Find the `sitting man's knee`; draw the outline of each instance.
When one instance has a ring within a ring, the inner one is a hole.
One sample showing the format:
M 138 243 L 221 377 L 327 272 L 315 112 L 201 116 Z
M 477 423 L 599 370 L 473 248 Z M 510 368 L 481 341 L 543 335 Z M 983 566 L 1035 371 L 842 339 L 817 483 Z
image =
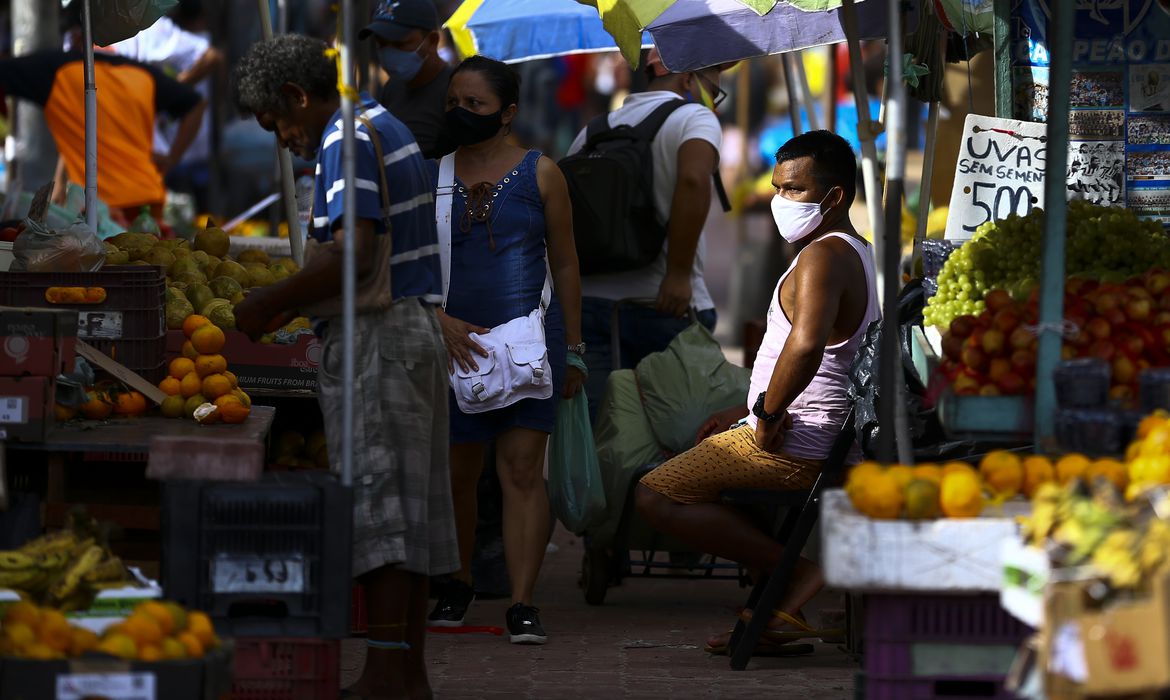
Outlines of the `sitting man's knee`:
M 660 523 L 666 520 L 667 516 L 666 511 L 671 502 L 667 497 L 642 484 L 638 484 L 635 491 L 635 503 L 639 514 L 652 524 Z

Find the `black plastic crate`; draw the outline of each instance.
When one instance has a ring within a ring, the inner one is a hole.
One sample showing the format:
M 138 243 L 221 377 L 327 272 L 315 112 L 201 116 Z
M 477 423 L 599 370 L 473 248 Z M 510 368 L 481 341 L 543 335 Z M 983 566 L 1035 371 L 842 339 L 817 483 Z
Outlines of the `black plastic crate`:
M 157 337 L 135 338 L 126 338 L 115 340 L 107 340 L 93 339 L 85 341 L 97 350 L 107 355 L 124 366 L 149 379 L 146 375 L 160 367 L 166 368 L 166 333 Z M 159 376 L 154 382 L 160 381 L 163 377 Z
M 79 337 L 86 340 L 154 337 L 165 333 L 165 298 L 166 278 L 164 268 L 148 265 L 110 266 L 95 272 L 0 272 L 0 305 L 68 309 L 79 312 Z M 102 287 L 106 292 L 106 300 L 98 304 L 53 304 L 44 295 L 50 287 Z
M 1058 404 L 1061 408 L 1103 408 L 1108 402 L 1108 396 L 1111 380 L 1111 366 L 1103 360 L 1095 358 L 1079 358 L 1060 362 L 1054 370 L 1054 381 Z
M 1066 451 L 1080 452 L 1095 456 L 1120 454 L 1124 451 L 1125 439 L 1130 421 L 1122 411 L 1111 409 L 1071 409 L 1063 408 L 1057 410 L 1056 423 L 1056 436 L 1058 444 Z
M 161 568 L 162 584 L 169 597 L 187 606 L 203 610 L 213 617 L 217 631 L 226 636 L 344 638 L 350 635 L 352 492 L 330 474 L 321 472 L 268 473 L 258 482 L 169 481 L 164 483 L 162 508 L 163 544 Z

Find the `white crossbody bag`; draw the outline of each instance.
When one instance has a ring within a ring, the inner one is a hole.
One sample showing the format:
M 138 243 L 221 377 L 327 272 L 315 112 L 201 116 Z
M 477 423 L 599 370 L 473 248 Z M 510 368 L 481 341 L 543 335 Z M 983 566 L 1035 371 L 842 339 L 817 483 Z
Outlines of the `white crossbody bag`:
M 530 313 L 493 328 L 485 334 L 470 333 L 470 338 L 487 352 L 487 357 L 475 356 L 478 369 L 463 369 L 456 362 L 450 380 L 460 411 L 469 414 L 485 412 L 506 407 L 526 398 L 547 399 L 553 395 L 553 381 L 544 332 L 544 313 L 551 301 L 552 282 L 546 254 L 545 264 L 546 274 L 539 305 Z M 441 158 L 436 196 L 436 223 L 440 252 L 443 292 L 443 307 L 445 311 L 450 284 L 452 248 L 452 204 L 454 193 L 454 153 Z

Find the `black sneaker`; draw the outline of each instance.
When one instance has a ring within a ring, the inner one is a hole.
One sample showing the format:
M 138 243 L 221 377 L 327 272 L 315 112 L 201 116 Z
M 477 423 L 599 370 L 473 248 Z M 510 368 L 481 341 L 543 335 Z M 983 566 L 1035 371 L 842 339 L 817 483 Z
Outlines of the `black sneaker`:
M 438 627 L 458 627 L 462 626 L 468 609 L 475 598 L 474 588 L 461 580 L 456 579 L 451 581 L 440 595 L 435 607 L 428 617 L 428 625 Z
M 507 626 L 510 636 L 510 642 L 514 644 L 546 644 L 547 636 L 539 620 L 539 610 L 534 607 L 525 605 L 521 603 L 517 603 L 507 610 L 506 617 Z

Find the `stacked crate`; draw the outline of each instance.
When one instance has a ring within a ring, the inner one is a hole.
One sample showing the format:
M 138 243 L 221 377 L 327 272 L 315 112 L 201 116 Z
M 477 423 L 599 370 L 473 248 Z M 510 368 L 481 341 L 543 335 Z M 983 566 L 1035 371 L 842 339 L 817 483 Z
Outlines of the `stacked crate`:
M 55 396 L 57 375 L 72 370 L 75 359 L 77 314 L 49 309 L 0 307 L 0 440 L 43 442 L 55 422 Z

